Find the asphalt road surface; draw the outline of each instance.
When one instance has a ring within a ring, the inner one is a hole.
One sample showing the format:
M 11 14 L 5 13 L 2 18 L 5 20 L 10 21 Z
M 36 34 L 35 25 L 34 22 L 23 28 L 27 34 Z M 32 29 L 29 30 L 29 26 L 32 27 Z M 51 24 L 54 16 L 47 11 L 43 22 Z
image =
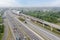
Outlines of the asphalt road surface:
M 41 40 L 41 38 L 40 38 L 34 34 L 33 32 L 26 28 L 25 26 L 21 24 L 19 21 L 16 20 L 13 16 L 14 15 L 8 14 L 12 12 L 7 12 L 7 17 L 9 21 L 9 23 L 11 25 L 11 28 L 14 34 L 15 38 L 20 38 L 22 40 L 24 39 L 23 33 L 20 32 L 21 30 L 18 29 L 18 26 L 21 27 L 21 25 L 23 30 L 27 33 L 27 35 L 29 35 L 30 38 L 31 38 L 31 40 Z M 19 25 L 17 26 L 17 25 Z M 14 31 L 15 31 L 15 32 Z M 20 32 L 20 33 L 19 32 Z M 20 34 L 21 34 L 21 35 Z M 20 36 L 19 36 L 20 35 Z

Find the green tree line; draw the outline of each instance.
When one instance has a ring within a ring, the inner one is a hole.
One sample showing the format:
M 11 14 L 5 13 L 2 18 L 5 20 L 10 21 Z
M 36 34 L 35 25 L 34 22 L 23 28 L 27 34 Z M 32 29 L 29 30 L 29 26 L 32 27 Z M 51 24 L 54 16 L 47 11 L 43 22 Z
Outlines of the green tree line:
M 60 18 L 60 12 L 46 11 L 45 12 L 41 11 L 29 11 L 27 12 L 22 12 L 25 14 L 36 17 L 37 18 L 50 22 L 54 23 L 58 23 L 58 20 L 56 19 Z

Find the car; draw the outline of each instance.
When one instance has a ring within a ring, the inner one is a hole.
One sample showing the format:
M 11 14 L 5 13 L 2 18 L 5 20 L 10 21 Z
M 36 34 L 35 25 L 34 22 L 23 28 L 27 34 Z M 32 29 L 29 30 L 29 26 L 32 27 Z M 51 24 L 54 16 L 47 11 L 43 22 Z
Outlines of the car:
M 26 20 L 25 23 L 27 23 Z
M 14 28 L 14 30 L 17 30 L 17 28 Z
M 16 38 L 16 40 L 22 40 L 20 38 Z

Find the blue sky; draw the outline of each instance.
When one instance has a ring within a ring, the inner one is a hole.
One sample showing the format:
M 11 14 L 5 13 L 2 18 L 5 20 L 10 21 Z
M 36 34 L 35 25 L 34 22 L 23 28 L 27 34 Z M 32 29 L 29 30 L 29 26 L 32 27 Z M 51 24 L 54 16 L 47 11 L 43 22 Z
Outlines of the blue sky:
M 0 7 L 60 7 L 60 0 L 0 0 Z
M 18 0 L 16 1 L 24 6 L 43 6 L 51 3 L 55 0 Z

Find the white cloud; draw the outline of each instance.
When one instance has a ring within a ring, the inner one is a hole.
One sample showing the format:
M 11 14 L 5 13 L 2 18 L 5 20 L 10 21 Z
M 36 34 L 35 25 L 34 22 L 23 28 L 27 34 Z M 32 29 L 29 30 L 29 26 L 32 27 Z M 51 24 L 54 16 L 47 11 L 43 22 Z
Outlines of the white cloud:
M 52 7 L 60 7 L 60 0 L 55 0 L 51 2 L 46 4 L 41 5 L 41 6 Z
M 56 0 L 50 4 L 53 6 L 60 7 L 60 0 Z
M 39 6 L 42 6 L 45 7 L 43 6 L 48 7 L 60 7 L 60 0 L 53 0 L 52 2 L 43 4 Z
M 27 4 L 24 5 L 20 3 L 17 2 L 17 0 L 0 0 L 0 7 L 22 7 L 26 6 L 27 7 L 32 7 L 32 6 L 36 7 L 34 6 L 39 7 L 43 7 L 41 6 L 45 7 L 44 6 L 48 7 L 52 6 L 56 6 L 60 7 L 60 0 L 55 0 L 49 3 L 42 4 L 38 3 L 39 4 L 34 4 L 28 5 L 30 4 L 26 5 Z
M 22 6 L 20 4 L 15 1 L 17 0 L 0 0 L 0 7 L 11 7 Z
M 43 5 L 43 6 L 52 7 L 60 7 L 60 0 L 55 0 L 51 2 L 46 4 L 47 5 Z
M 52 1 L 48 3 L 49 2 L 44 3 L 40 4 L 42 3 L 34 3 L 30 5 L 25 5 L 23 6 L 34 7 L 60 7 L 60 0 L 52 0 Z

